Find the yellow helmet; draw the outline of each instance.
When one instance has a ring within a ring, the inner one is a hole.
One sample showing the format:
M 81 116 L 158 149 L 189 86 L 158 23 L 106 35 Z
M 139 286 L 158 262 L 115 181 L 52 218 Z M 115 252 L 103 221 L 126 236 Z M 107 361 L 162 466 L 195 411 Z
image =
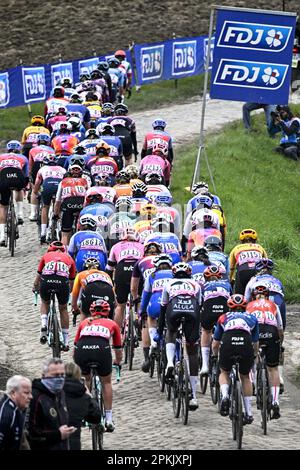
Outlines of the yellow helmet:
M 98 155 L 100 152 L 105 155 L 108 156 L 111 150 L 111 147 L 104 141 L 100 141 L 96 146 L 96 154 Z
M 45 120 L 43 116 L 39 115 L 34 115 L 31 119 L 31 124 L 37 124 L 43 126 L 45 125 Z
M 141 216 L 152 216 L 156 215 L 157 211 L 157 209 L 153 204 L 149 203 L 147 203 L 141 207 L 140 212 Z
M 255 230 L 251 229 L 245 229 L 240 232 L 239 237 L 240 241 L 243 241 L 249 238 L 249 239 L 253 239 L 251 240 L 255 241 L 257 240 L 257 232 Z

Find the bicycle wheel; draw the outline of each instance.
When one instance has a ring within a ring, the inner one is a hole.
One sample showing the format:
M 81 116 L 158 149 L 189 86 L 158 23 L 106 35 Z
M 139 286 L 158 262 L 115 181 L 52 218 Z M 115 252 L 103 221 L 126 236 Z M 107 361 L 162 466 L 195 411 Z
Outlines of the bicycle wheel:
M 212 402 L 215 406 L 218 402 L 220 392 L 219 379 L 218 364 L 214 361 L 211 368 L 211 372 L 209 376 L 210 387 L 210 391 Z
M 14 255 L 16 240 L 16 218 L 13 203 L 14 205 L 13 201 L 10 201 L 9 215 L 8 216 L 9 221 L 7 231 L 8 229 L 8 236 L 9 250 L 12 258 Z
M 209 376 L 207 375 L 200 375 L 200 386 L 201 392 L 203 395 L 205 394 L 207 390 L 208 380 Z
M 102 418 L 100 424 L 91 424 L 92 438 L 92 450 L 103 450 L 103 441 L 104 423 L 105 415 L 103 407 L 103 402 L 101 394 L 100 387 L 99 379 L 93 371 L 92 377 L 91 388 L 91 392 L 92 396 L 96 401 L 100 409 Z
M 261 425 L 262 425 L 263 433 L 265 436 L 267 433 L 267 423 L 268 413 L 267 386 L 266 375 L 266 371 L 265 369 L 261 369 L 261 416 L 262 420 Z
M 236 402 L 235 383 L 231 382 L 230 388 L 230 392 L 229 397 L 230 395 L 230 410 L 229 415 L 232 422 L 232 436 L 233 440 L 236 440 L 236 430 L 237 432 L 236 425 L 237 412 L 236 410 L 237 406 Z
M 128 340 L 128 347 L 129 345 L 128 352 L 129 368 L 130 372 L 132 370 L 134 354 L 135 343 L 134 330 L 133 317 L 133 313 L 132 309 L 130 309 L 129 314 L 128 333 L 129 333 Z
M 50 321 L 49 330 L 51 340 L 50 341 L 50 346 L 52 350 L 52 356 L 55 357 L 60 358 L 61 356 L 60 332 L 60 328 L 57 316 L 55 305 L 53 299 L 51 305 L 51 310 L 49 316 L 51 320 Z
M 235 394 L 236 394 L 235 400 L 236 404 L 236 433 L 237 449 L 241 449 L 242 445 L 243 429 L 243 413 L 242 398 L 242 394 L 241 385 L 240 381 L 237 381 L 236 384 Z
M 173 382 L 171 386 L 172 402 L 173 410 L 175 418 L 178 418 L 180 414 L 181 403 L 181 399 L 182 377 L 182 370 L 180 366 L 175 366 L 175 376 Z
M 188 421 L 189 409 L 189 402 L 191 393 L 189 376 L 188 367 L 186 360 L 184 358 L 183 363 L 183 375 L 182 379 L 181 398 L 181 413 L 182 421 L 184 425 L 187 425 Z

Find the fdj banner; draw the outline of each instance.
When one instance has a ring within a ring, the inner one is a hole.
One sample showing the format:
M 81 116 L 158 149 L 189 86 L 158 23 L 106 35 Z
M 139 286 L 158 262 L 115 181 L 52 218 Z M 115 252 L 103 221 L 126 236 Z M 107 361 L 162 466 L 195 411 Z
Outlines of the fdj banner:
M 164 45 L 156 45 L 158 46 L 146 47 L 141 47 L 141 55 L 140 59 L 141 63 L 142 81 L 157 79 L 161 77 L 163 72 L 164 47 Z
M 51 82 L 52 88 L 59 82 L 60 82 L 65 78 L 70 78 L 72 83 L 73 81 L 73 71 L 72 62 L 68 63 L 61 63 L 53 65 L 51 65 Z
M 23 90 L 24 94 L 24 102 L 27 103 L 35 101 L 40 101 L 45 100 L 46 96 L 45 67 L 22 67 Z
M 173 55 L 172 53 L 173 60 L 172 75 L 179 75 L 193 73 L 196 67 L 196 56 L 197 40 L 191 41 L 179 41 L 173 43 Z
M 234 9 L 223 7 L 217 7 L 217 21 L 215 37 L 214 54 L 211 82 L 210 98 L 217 98 L 240 101 L 248 101 L 267 104 L 284 104 L 288 102 L 293 44 L 296 19 L 296 14 L 283 12 L 277 12 L 262 10 Z
M 7 105 L 10 99 L 9 84 L 9 75 L 6 71 L 5 73 L 0 73 L 0 107 L 3 107 Z

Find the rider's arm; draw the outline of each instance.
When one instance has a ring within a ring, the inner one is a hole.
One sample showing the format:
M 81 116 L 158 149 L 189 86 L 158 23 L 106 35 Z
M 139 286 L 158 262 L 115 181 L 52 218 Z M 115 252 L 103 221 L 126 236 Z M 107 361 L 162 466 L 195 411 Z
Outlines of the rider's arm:
M 236 252 L 235 247 L 231 252 L 229 257 L 230 273 L 230 281 L 233 281 L 235 278 L 235 267 L 236 265 L 235 250 Z
M 113 348 L 115 352 L 115 358 L 117 363 L 120 364 L 122 360 L 122 341 L 120 329 L 118 324 L 114 322 L 115 323 L 112 331 L 113 343 Z
M 150 276 L 148 276 L 145 282 L 142 294 L 141 305 L 141 312 L 146 312 L 149 302 L 151 298 L 152 292 L 152 286 L 150 282 Z
M 40 171 L 41 170 L 39 170 L 36 177 L 35 182 L 33 182 L 34 184 L 33 191 L 35 195 L 38 195 L 39 190 L 42 183 L 42 177 Z
M 76 276 L 73 286 L 72 291 L 72 298 L 71 305 L 73 310 L 77 310 L 78 308 L 77 304 L 81 289 L 80 278 L 80 274 L 79 272 Z
M 76 234 L 77 233 L 73 234 L 70 240 L 68 249 L 68 253 L 74 260 L 76 250 L 76 246 L 75 241 Z

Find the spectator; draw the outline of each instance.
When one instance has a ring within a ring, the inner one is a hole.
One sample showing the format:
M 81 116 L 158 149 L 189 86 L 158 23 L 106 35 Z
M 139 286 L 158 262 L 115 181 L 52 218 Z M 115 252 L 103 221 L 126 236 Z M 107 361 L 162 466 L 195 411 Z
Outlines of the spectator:
M 258 109 L 263 108 L 265 113 L 266 123 L 268 130 L 269 128 L 272 120 L 271 115 L 272 110 L 274 112 L 276 108 L 276 106 L 277 105 L 257 103 L 247 102 L 243 105 L 243 121 L 246 131 L 251 132 L 255 132 L 255 130 L 251 127 L 250 112 Z
M 26 377 L 19 375 L 15 375 L 8 379 L 4 396 L 0 401 L 0 450 L 20 450 L 20 447 L 23 440 L 23 432 L 25 420 L 26 410 L 32 398 L 31 381 Z
M 68 426 L 68 415 L 63 388 L 65 379 L 65 368 L 61 359 L 57 358 L 51 358 L 45 362 L 41 379 L 34 379 L 32 385 L 33 398 L 30 404 L 30 408 L 28 428 L 29 434 L 28 438 L 32 450 L 69 450 L 69 437 L 77 428 Z
M 300 134 L 300 119 L 294 116 L 288 105 L 287 106 L 278 105 L 275 112 L 272 113 L 272 121 L 269 130 L 270 135 L 273 135 L 281 131 L 282 133 L 282 137 L 280 141 L 280 145 L 273 150 L 280 153 L 297 161 L 300 156 L 300 150 L 298 142 L 298 138 Z
M 70 362 L 65 365 L 66 375 L 64 387 L 68 412 L 69 414 L 69 424 L 77 428 L 75 432 L 69 437 L 70 450 L 81 450 L 81 427 L 84 421 L 94 424 L 97 424 L 101 422 L 101 413 L 96 401 L 92 398 L 90 393 L 81 378 L 81 369 L 77 364 Z

